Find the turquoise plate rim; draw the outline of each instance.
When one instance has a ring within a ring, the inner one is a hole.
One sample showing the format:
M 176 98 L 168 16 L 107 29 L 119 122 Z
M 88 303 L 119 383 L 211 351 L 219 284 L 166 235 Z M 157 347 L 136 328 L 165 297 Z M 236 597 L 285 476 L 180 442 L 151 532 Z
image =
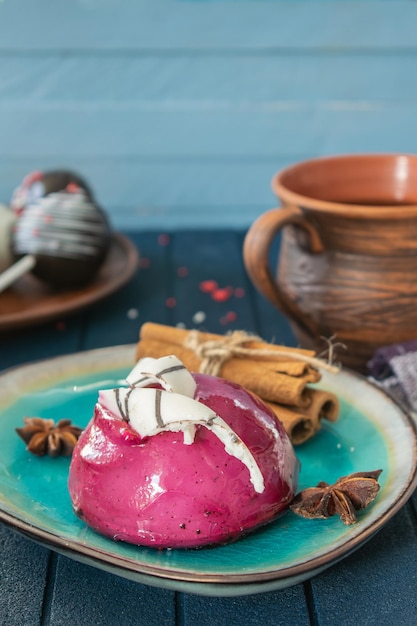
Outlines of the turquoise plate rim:
M 85 540 L 60 535 L 43 526 L 41 522 L 27 519 L 13 510 L 13 503 L 5 501 L 0 480 L 0 521 L 33 540 L 59 553 L 130 579 L 154 586 L 203 595 L 230 596 L 243 595 L 285 588 L 310 578 L 353 552 L 383 527 L 407 501 L 417 485 L 417 429 L 413 418 L 383 391 L 358 374 L 345 370 L 337 375 L 323 371 L 320 386 L 337 393 L 343 403 L 348 388 L 355 401 L 350 405 L 360 404 L 362 416 L 374 427 L 373 419 L 377 419 L 377 426 L 394 458 L 394 465 L 384 479 L 387 486 L 380 492 L 377 509 L 363 512 L 352 533 L 331 545 L 287 566 L 283 566 L 278 562 L 255 571 L 243 568 L 240 572 L 201 571 L 168 565 L 137 558 L 126 558 L 119 544 L 109 540 L 106 549 L 101 549 Z M 13 405 L 22 395 L 36 393 L 40 389 L 53 389 L 57 381 L 65 381 L 93 373 L 101 378 L 106 372 L 129 368 L 134 361 L 135 344 L 98 349 L 47 359 L 0 372 L 0 419 L 4 419 L 5 407 Z M 401 462 L 400 482 L 392 487 L 392 482 Z M 376 405 L 383 410 L 384 417 L 375 417 Z M 353 471 L 376 469 L 376 467 L 362 467 Z M 209 550 L 214 551 L 225 549 L 220 546 Z M 399 450 L 400 445 L 406 447 L 405 453 Z M 80 522 L 74 516 L 74 524 Z M 310 520 L 301 520 L 309 525 Z

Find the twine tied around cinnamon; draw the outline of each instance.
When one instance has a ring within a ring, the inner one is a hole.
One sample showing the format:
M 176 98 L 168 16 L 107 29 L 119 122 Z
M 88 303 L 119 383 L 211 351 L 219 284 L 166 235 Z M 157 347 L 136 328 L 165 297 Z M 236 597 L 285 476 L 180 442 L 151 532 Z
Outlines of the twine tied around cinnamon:
M 275 359 L 280 356 L 291 359 L 301 360 L 315 367 L 321 368 L 330 372 L 337 373 L 341 369 L 319 358 L 299 353 L 293 355 L 289 351 L 274 349 L 273 350 L 265 349 L 249 348 L 244 345 L 250 341 L 262 341 L 259 337 L 240 330 L 234 331 L 224 336 L 220 339 L 209 340 L 201 342 L 198 330 L 190 330 L 184 342 L 184 347 L 191 349 L 201 362 L 199 369 L 200 373 L 208 374 L 214 376 L 218 376 L 225 362 L 234 357 L 259 357 L 263 359 Z
M 141 327 L 139 340 L 135 353 L 136 359 L 147 357 L 159 357 L 174 353 L 190 371 L 218 375 L 245 388 L 258 396 L 268 406 L 283 425 L 294 444 L 301 444 L 314 435 L 321 427 L 322 419 L 333 422 L 338 419 L 339 403 L 336 395 L 328 391 L 310 385 L 319 382 L 321 377 L 320 369 L 335 372 L 341 371 L 331 364 L 334 356 L 334 348 L 333 337 L 328 341 L 329 349 L 326 357 L 321 355 L 317 357 L 313 351 L 286 347 L 268 343 L 245 331 L 237 330 L 226 335 L 222 335 L 146 322 Z

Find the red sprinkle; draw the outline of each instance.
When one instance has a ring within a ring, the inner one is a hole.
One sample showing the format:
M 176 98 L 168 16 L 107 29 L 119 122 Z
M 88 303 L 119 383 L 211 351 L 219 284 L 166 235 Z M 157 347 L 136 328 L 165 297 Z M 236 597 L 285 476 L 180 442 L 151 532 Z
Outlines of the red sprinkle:
M 184 266 L 182 266 L 177 269 L 177 273 L 179 277 L 186 277 L 188 274 L 188 268 Z
M 199 287 L 202 292 L 207 293 L 211 293 L 215 291 L 218 287 L 218 283 L 214 280 L 209 280 L 201 281 Z
M 236 287 L 234 291 L 234 295 L 238 298 L 243 298 L 246 294 L 245 289 L 241 287 Z
M 169 245 L 170 241 L 170 236 L 167 234 L 160 234 L 157 240 L 159 245 L 161 246 L 165 246 Z
M 216 301 L 217 302 L 224 302 L 228 300 L 231 296 L 233 291 L 231 287 L 227 287 L 223 288 L 220 288 L 213 291 L 211 295 L 212 299 Z
M 168 297 L 165 302 L 167 308 L 175 308 L 176 304 L 176 299 L 173 297 Z
M 68 183 L 65 189 L 67 192 L 72 193 L 76 193 L 80 191 L 80 187 L 74 182 L 69 182 L 71 183 Z
M 237 313 L 233 311 L 229 311 L 226 315 L 220 318 L 220 322 L 222 325 L 226 325 L 235 321 L 236 321 L 237 317 Z
M 149 268 L 151 264 L 150 259 L 146 257 L 141 257 L 139 263 L 140 267 L 143 269 Z
M 22 186 L 27 188 L 29 187 L 35 182 L 39 181 L 43 179 L 43 175 L 42 171 L 38 170 L 35 171 L 30 173 L 23 179 Z

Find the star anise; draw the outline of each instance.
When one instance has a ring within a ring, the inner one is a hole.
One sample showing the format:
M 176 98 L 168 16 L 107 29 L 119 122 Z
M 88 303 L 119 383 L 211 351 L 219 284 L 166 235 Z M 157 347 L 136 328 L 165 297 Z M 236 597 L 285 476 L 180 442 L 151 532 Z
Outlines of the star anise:
M 333 485 L 323 482 L 319 482 L 316 487 L 308 488 L 300 492 L 294 499 L 290 507 L 292 511 L 301 516 L 311 519 L 317 518 L 325 519 L 338 514 L 345 524 L 350 525 L 357 521 L 356 512 L 368 506 L 375 498 L 380 488 L 378 478 L 383 470 L 377 470 L 369 472 L 359 472 L 339 478 Z
M 28 417 L 24 419 L 24 427 L 15 429 L 17 433 L 27 445 L 27 450 L 35 455 L 40 456 L 48 455 L 54 457 L 61 455 L 70 456 L 83 429 L 71 425 L 71 420 L 67 419 L 62 419 L 56 423 L 51 419 L 46 419 L 38 417 Z

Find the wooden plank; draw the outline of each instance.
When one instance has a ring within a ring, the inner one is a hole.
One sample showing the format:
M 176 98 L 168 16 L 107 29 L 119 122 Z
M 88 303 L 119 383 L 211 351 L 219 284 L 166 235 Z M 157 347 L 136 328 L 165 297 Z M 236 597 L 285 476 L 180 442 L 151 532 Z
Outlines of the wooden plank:
M 62 319 L 35 327 L 29 327 L 0 333 L 0 370 L 32 361 L 68 354 L 80 350 L 80 336 L 82 332 L 83 314 L 75 315 L 69 318 Z
M 114 110 L 115 115 L 129 110 L 141 112 L 156 111 L 165 112 L 186 110 L 197 111 L 263 110 L 267 113 L 316 101 L 339 104 L 378 102 L 395 103 L 399 100 L 415 100 L 417 93 L 416 81 L 410 80 L 415 71 L 417 51 L 406 51 L 400 54 L 388 49 L 379 53 L 349 50 L 315 51 L 308 52 L 273 51 L 260 55 L 250 52 L 225 54 L 220 52 L 204 55 L 181 52 L 165 55 L 150 51 L 144 54 L 133 51 L 109 54 L 81 53 L 74 50 L 67 53 L 0 53 L 0 97 L 3 104 L 7 103 L 20 108 L 31 107 L 70 110 Z
M 93 348 L 101 345 L 105 336 L 107 345 L 137 342 L 140 326 L 147 321 L 174 325 L 181 324 L 188 328 L 195 328 L 212 332 L 224 333 L 235 328 L 254 329 L 254 321 L 250 303 L 246 295 L 248 283 L 243 266 L 241 246 L 242 237 L 234 232 L 222 232 L 210 230 L 167 233 L 162 231 L 134 237 L 142 257 L 144 266 L 130 284 L 109 299 L 107 304 L 97 306 L 90 312 L 95 324 L 90 324 L 85 334 L 83 348 Z M 220 289 L 231 288 L 224 301 L 219 301 L 201 290 L 200 283 L 204 280 L 215 280 Z M 247 305 L 242 308 L 242 297 Z M 113 323 L 117 315 L 118 324 Z
M 201 111 L 195 110 L 157 111 L 121 110 L 119 115 L 115 115 L 115 110 L 81 110 L 77 108 L 49 110 L 48 106 L 30 105 L 20 108 L 0 103 L 0 152 L 2 156 L 48 158 L 65 156 L 74 160 L 80 153 L 85 157 L 135 157 L 139 155 L 151 157 L 178 158 L 190 157 L 221 158 L 269 157 L 288 152 L 318 154 L 359 151 L 414 151 L 415 147 L 414 134 L 409 130 L 414 127 L 417 111 L 417 102 L 398 102 L 393 106 L 374 102 L 370 103 L 306 103 L 302 106 L 292 105 L 288 108 L 265 111 L 261 108 L 250 111 Z
M 92 49 L 111 50 L 117 49 L 160 50 L 183 49 L 204 50 L 241 48 L 259 50 L 274 48 L 304 49 L 309 48 L 393 48 L 402 49 L 416 46 L 415 27 L 417 20 L 417 5 L 406 0 L 383 2 L 366 2 L 350 1 L 329 3 L 324 0 L 313 2 L 293 2 L 289 0 L 280 2 L 173 2 L 169 0 L 126 0 L 119 2 L 112 0 L 90 0 L 86 2 L 69 3 L 64 0 L 27 2 L 23 0 L 2 3 L 0 7 L 0 47 L 4 50 Z
M 107 301 L 92 308 L 87 318 L 95 322 L 89 323 L 84 331 L 82 349 L 90 349 L 100 347 L 105 336 L 106 345 L 119 345 L 137 342 L 141 324 L 151 321 L 164 324 L 178 325 L 222 334 L 235 329 L 241 329 L 258 334 L 268 341 L 284 345 L 296 345 L 288 320 L 263 297 L 255 291 L 248 278 L 244 268 L 242 250 L 244 233 L 236 231 L 222 231 L 210 229 L 166 232 L 162 228 L 160 231 L 130 234 L 142 257 L 142 266 L 130 283 Z M 223 301 L 216 299 L 216 295 L 202 290 L 202 281 L 216 281 L 219 290 L 228 289 Z M 113 323 L 117 315 L 118 323 Z
M 410 508 L 406 507 L 400 511 L 379 534 L 354 554 L 311 581 L 317 623 L 321 626 L 332 626 L 335 622 L 335 615 L 341 615 L 343 626 L 374 625 L 389 626 L 394 623 L 411 624 L 415 623 L 416 607 L 415 596 L 406 592 L 417 575 L 417 565 L 414 557 L 417 546 L 415 530 L 415 519 L 410 513 Z
M 136 343 L 138 339 L 140 326 L 147 321 L 166 324 L 170 323 L 170 309 L 166 305 L 169 289 L 170 252 L 169 245 L 165 245 L 165 240 L 158 239 L 160 233 L 147 232 L 146 234 L 132 234 L 131 238 L 138 248 L 141 259 L 140 266 L 136 274 L 128 284 L 118 292 L 109 297 L 106 301 L 92 308 L 90 314 L 90 321 L 84 335 L 83 349 L 89 349 L 106 346 Z
M 0 544 L 1 548 L 0 571 L 1 590 L 0 597 L 0 623 L 9 626 L 37 626 L 41 623 L 42 611 L 42 606 L 47 574 L 49 551 L 10 530 L 1 523 L 0 528 Z
M 2 138 L 0 149 L 3 156 L 55 157 L 64 154 L 70 158 L 75 158 L 80 154 L 91 157 L 115 156 L 131 157 L 139 154 L 151 157 L 217 156 L 270 155 L 277 153 L 277 145 L 291 145 L 294 151 L 311 151 L 322 142 L 322 136 L 329 125 L 324 126 L 326 118 L 332 130 L 332 118 L 340 118 L 339 112 L 315 112 L 313 107 L 307 106 L 302 110 L 268 113 L 257 111 L 247 112 L 231 111 L 227 112 L 182 110 L 161 112 L 153 111 L 125 110 L 116 115 L 114 110 L 81 110 L 77 107 L 50 111 L 48 106 L 28 103 L 23 109 L 0 103 L 0 134 Z M 414 108 L 409 111 L 401 111 L 406 118 L 402 127 L 414 113 Z M 302 126 L 308 131 L 304 134 L 298 133 Z M 361 126 L 360 119 L 354 121 Z M 18 136 L 25 139 L 17 141 Z
M 240 234 L 230 231 L 222 232 L 212 229 L 201 232 L 193 231 L 175 233 L 172 237 L 173 247 L 171 265 L 172 294 L 177 304 L 173 309 L 174 323 L 183 325 L 187 328 L 194 328 L 222 334 L 235 329 L 243 329 L 253 331 L 255 323 L 252 310 L 247 295 L 247 280 L 243 265 Z M 216 292 L 206 292 L 202 290 L 202 283 L 209 280 L 217 283 Z
M 155 229 L 160 228 L 174 232 L 182 229 L 189 230 L 201 229 L 226 228 L 247 229 L 259 215 L 277 203 L 268 202 L 258 202 L 248 206 L 242 205 L 217 205 L 195 204 L 191 207 L 178 205 L 161 207 L 146 207 L 145 213 L 139 213 L 128 208 L 117 207 L 110 213 L 114 227 L 120 230 L 126 230 L 133 228 Z
M 213 598 L 204 598 L 189 595 L 184 596 L 183 607 L 184 617 L 183 626 L 206 626 L 232 624 L 238 624 L 242 626 L 277 626 L 286 624 L 290 625 L 307 626 L 311 624 L 306 604 L 302 584 L 298 586 L 276 592 L 269 592 L 256 595 L 238 597 L 229 599 Z
M 141 623 L 150 626 L 160 626 L 164 624 L 175 624 L 175 592 L 143 585 L 137 583 L 71 560 L 59 555 L 53 596 L 50 611 L 50 623 L 55 625 L 78 624 L 98 624 L 102 626 L 120 624 L 124 626 L 136 626 Z
M 203 206 L 207 213 L 199 218 L 210 218 L 210 209 L 216 211 L 216 205 L 227 212 L 228 208 L 238 215 L 239 209 L 248 209 L 260 203 L 270 207 L 274 206 L 275 198 L 270 185 L 273 174 L 287 165 L 311 156 L 307 154 L 277 155 L 268 158 L 254 157 L 247 159 L 198 159 L 184 158 L 180 159 L 111 157 L 107 158 L 71 157 L 26 157 L 11 159 L 4 157 L 0 158 L 0 200 L 8 204 L 14 190 L 28 172 L 40 169 L 44 171 L 62 167 L 79 172 L 88 180 L 99 203 L 107 210 L 111 211 L 119 222 L 122 213 L 132 220 L 131 228 L 141 228 L 144 219 L 156 217 L 163 224 L 168 212 L 178 214 L 178 219 L 193 219 L 193 214 L 201 214 Z

